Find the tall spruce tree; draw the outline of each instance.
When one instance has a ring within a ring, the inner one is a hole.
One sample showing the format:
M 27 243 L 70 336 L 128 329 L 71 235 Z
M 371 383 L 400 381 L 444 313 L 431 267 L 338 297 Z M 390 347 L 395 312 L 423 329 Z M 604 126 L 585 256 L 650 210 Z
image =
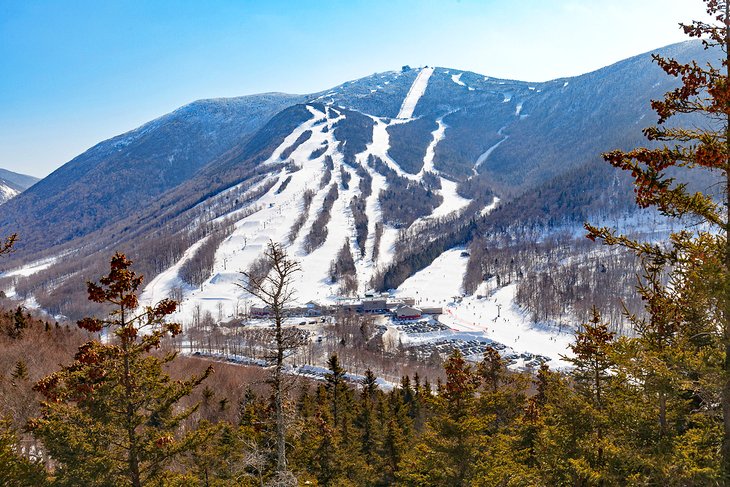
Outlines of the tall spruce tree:
M 723 430 L 720 448 L 722 484 L 730 486 L 730 251 L 728 209 L 730 185 L 730 7 L 727 1 L 704 0 L 711 22 L 694 21 L 681 27 L 688 36 L 702 39 L 705 49 L 714 49 L 720 54 L 717 64 L 701 65 L 694 61 L 685 63 L 655 55 L 654 59 L 667 74 L 679 78 L 682 85 L 666 94 L 663 100 L 652 101 L 652 106 L 659 116 L 659 125 L 645 129 L 644 134 L 656 146 L 628 151 L 615 151 L 604 154 L 604 158 L 614 166 L 629 172 L 634 180 L 637 204 L 644 208 L 653 207 L 665 216 L 681 218 L 693 225 L 672 234 L 665 246 L 642 242 L 616 234 L 614 230 L 587 225 L 589 239 L 600 239 L 608 245 L 624 245 L 654 264 L 665 266 L 675 283 L 673 299 L 680 302 L 683 294 L 694 294 L 704 305 L 699 309 L 688 302 L 687 314 L 678 320 L 682 328 L 693 328 L 698 321 L 707 324 L 702 334 L 707 334 L 706 347 L 714 348 L 722 358 L 715 371 L 697 382 L 705 384 L 714 379 L 715 394 L 700 406 L 709 411 L 718 407 Z M 722 190 L 721 202 L 705 194 L 691 191 L 667 172 L 675 167 L 691 170 L 707 170 L 716 175 Z M 679 113 L 705 117 L 705 122 L 693 128 L 672 126 L 664 123 Z
M 174 353 L 161 356 L 152 352 L 159 348 L 164 337 L 180 333 L 182 327 L 176 323 L 168 323 L 165 318 L 176 310 L 176 302 L 166 299 L 153 306 L 139 309 L 137 291 L 143 280 L 131 268 L 131 261 L 118 252 L 111 260 L 110 272 L 97 283 L 88 282 L 88 296 L 91 301 L 114 306 L 107 318 L 83 318 L 77 325 L 93 333 L 105 331 L 107 339 L 103 342 L 92 340 L 80 346 L 73 363 L 39 381 L 35 387 L 44 397 L 40 416 L 31 420 L 28 425 L 55 463 L 55 484 L 62 485 L 111 486 L 126 485 L 137 487 L 160 481 L 172 475 L 168 467 L 175 458 L 193 449 L 208 437 L 201 431 L 182 431 L 180 424 L 195 411 L 196 407 L 180 407 L 179 401 L 190 394 L 213 370 L 209 367 L 203 374 L 184 380 L 173 380 L 162 368 L 176 357 Z

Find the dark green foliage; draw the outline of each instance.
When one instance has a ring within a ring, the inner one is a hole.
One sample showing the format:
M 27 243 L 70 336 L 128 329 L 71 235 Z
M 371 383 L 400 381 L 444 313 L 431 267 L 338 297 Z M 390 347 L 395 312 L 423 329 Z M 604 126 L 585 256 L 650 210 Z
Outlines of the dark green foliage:
M 379 173 L 387 177 L 388 187 L 380 192 L 379 198 L 384 222 L 398 228 L 408 228 L 417 218 L 429 215 L 433 210 L 441 204 L 443 198 L 430 189 L 426 188 L 420 181 L 414 181 L 400 176 L 377 157 L 371 156 L 368 160 L 368 164 Z
M 361 258 L 365 253 L 365 246 L 367 241 L 368 231 L 368 218 L 365 211 L 366 203 L 364 197 L 354 196 L 350 203 L 350 208 L 353 217 L 356 234 L 356 241 L 360 252 Z
M 310 253 L 325 243 L 328 233 L 327 228 L 331 215 L 331 210 L 335 202 L 339 196 L 338 188 L 336 183 L 332 183 L 325 197 L 320 211 L 313 223 L 310 231 L 305 238 L 303 246 L 306 252 Z
M 448 222 L 441 224 L 436 224 L 429 233 L 429 238 L 424 238 L 424 234 L 419 234 L 399 243 L 399 249 L 396 260 L 374 276 L 371 285 L 377 290 L 386 290 L 396 288 L 410 276 L 429 265 L 440 255 L 445 251 L 456 246 L 464 244 L 472 238 L 476 229 L 476 225 L 471 219 L 465 222 L 461 221 Z
M 304 191 L 302 199 L 302 209 L 290 230 L 288 237 L 290 243 L 295 240 L 308 217 L 310 207 L 315 194 L 314 190 L 308 189 Z
M 403 124 L 395 124 L 388 127 L 387 131 L 390 137 L 390 146 L 388 150 L 388 155 L 406 172 L 413 174 L 417 174 L 423 167 L 423 160 L 426 154 L 426 150 L 433 138 L 431 133 L 439 127 L 434 120 L 427 118 L 420 118 Z
M 276 190 L 276 194 L 279 194 L 283 192 L 291 181 L 292 178 L 291 174 L 284 179 Z
M 444 122 L 447 126 L 444 137 L 435 148 L 434 167 L 456 179 L 464 179 L 472 175 L 474 166 L 480 156 L 492 146 L 505 137 L 497 132 L 515 122 L 514 107 L 508 103 L 503 103 L 503 95 L 495 94 L 487 106 L 469 106 L 444 117 Z
M 365 151 L 367 144 L 372 143 L 372 134 L 375 123 L 371 118 L 360 113 L 344 109 L 340 109 L 345 118 L 336 123 L 334 130 L 334 136 L 340 143 L 338 148 L 343 155 L 345 164 L 356 167 L 355 155 Z
M 343 190 L 348 190 L 349 188 L 349 184 L 352 178 L 352 177 L 349 171 L 345 169 L 345 166 L 340 166 L 340 177 L 341 185 Z
M 19 451 L 20 442 L 16 433 L 12 427 L 12 422 L 8 419 L 4 418 L 0 418 L 0 485 L 7 487 L 24 487 L 28 486 L 41 487 L 48 485 L 47 475 L 41 462 L 30 460 Z
M 302 144 L 311 138 L 312 132 L 311 130 L 306 130 L 298 137 L 292 145 L 282 151 L 280 158 L 282 160 L 288 159 L 291 154 Z
M 310 154 L 309 159 L 312 160 L 316 159 L 320 157 L 327 151 L 328 147 L 328 143 L 325 141 L 320 147 L 316 149 Z
M 332 282 L 337 282 L 347 275 L 354 276 L 356 272 L 355 265 L 348 240 L 347 242 L 346 240 L 343 246 L 338 253 L 336 257 L 332 262 L 330 268 L 330 278 Z
M 166 299 L 138 315 L 134 314 L 138 306 L 137 291 L 143 280 L 130 269 L 131 262 L 119 253 L 112 258 L 109 274 L 101 278 L 98 284 L 88 282 L 89 300 L 114 306 L 108 319 L 86 318 L 78 322 L 79 327 L 94 333 L 107 329 L 111 336 L 109 343 L 90 341 L 81 346 L 72 364 L 39 381 L 35 387 L 44 397 L 40 416 L 29 421 L 29 427 L 57 464 L 55 478 L 57 485 L 130 485 L 137 487 L 160 480 L 169 473 L 168 469 L 172 461 L 205 440 L 207 435 L 203 430 L 185 432 L 180 426 L 197 408 L 178 408 L 178 402 L 192 392 L 213 370 L 209 367 L 202 375 L 185 380 L 173 381 L 162 368 L 176 358 L 174 353 L 160 357 L 152 354 L 165 336 L 180 334 L 182 325 L 165 322 L 165 317 L 176 310 L 176 302 Z

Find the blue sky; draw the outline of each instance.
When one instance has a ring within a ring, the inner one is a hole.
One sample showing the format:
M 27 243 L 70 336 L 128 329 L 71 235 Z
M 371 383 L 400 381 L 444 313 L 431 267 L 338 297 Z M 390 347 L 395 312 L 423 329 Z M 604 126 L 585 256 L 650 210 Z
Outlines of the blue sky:
M 427 64 L 469 70 L 492 76 L 537 81 L 586 73 L 632 55 L 685 39 L 676 23 L 701 17 L 703 10 L 700 0 L 387 0 L 197 1 L 181 0 L 95 1 L 77 0 L 56 1 L 0 0 L 0 167 L 42 177 L 99 141 L 127 131 L 195 99 L 234 96 L 271 91 L 298 93 L 314 92 L 376 72 Z

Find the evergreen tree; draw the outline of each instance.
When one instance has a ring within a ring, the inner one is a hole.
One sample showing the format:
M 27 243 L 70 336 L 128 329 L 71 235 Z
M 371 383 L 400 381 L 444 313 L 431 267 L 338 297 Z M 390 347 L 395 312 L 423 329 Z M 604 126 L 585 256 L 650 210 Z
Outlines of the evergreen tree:
M 19 452 L 19 442 L 16 434 L 12 427 L 12 421 L 8 418 L 0 418 L 0 485 L 7 487 L 19 487 L 34 486 L 41 487 L 47 484 L 46 472 L 40 462 L 31 461 Z
M 715 408 L 721 419 L 720 472 L 723 485 L 730 485 L 730 239 L 730 221 L 728 217 L 730 190 L 730 57 L 730 7 L 727 1 L 705 0 L 706 9 L 713 23 L 695 21 L 682 27 L 690 37 L 701 38 L 705 47 L 722 53 L 718 65 L 681 62 L 654 55 L 654 59 L 666 73 L 681 80 L 681 86 L 667 93 L 663 100 L 652 101 L 652 106 L 659 116 L 659 126 L 644 129 L 645 136 L 656 145 L 651 148 L 640 148 L 627 152 L 615 151 L 604 154 L 604 158 L 614 166 L 630 173 L 634 181 L 637 204 L 643 208 L 654 207 L 664 216 L 680 218 L 692 225 L 674 234 L 662 245 L 643 242 L 616 234 L 613 230 L 586 225 L 589 238 L 602 240 L 605 244 L 625 246 L 653 265 L 665 268 L 673 282 L 670 300 L 687 305 L 678 323 L 680 329 L 703 328 L 702 335 L 707 339 L 696 357 L 709 359 L 700 368 L 703 373 L 690 385 L 698 398 L 703 398 L 699 407 L 712 415 Z M 707 170 L 716 176 L 723 193 L 721 204 L 710 196 L 699 192 L 691 193 L 686 185 L 675 180 L 676 168 L 691 170 Z M 705 119 L 691 129 L 664 123 L 679 114 L 692 114 Z M 660 380 L 654 384 L 661 390 L 666 389 L 667 383 Z M 653 314 L 664 313 L 659 308 L 648 310 Z M 666 417 L 661 420 L 663 429 L 667 427 Z M 689 335 L 689 342 L 697 338 Z
M 87 283 L 89 300 L 114 306 L 107 318 L 84 318 L 77 323 L 80 327 L 92 332 L 105 331 L 109 337 L 107 342 L 89 341 L 80 347 L 73 363 L 39 381 L 35 387 L 44 397 L 40 417 L 30 420 L 29 427 L 40 440 L 56 464 L 55 478 L 58 485 L 130 485 L 136 487 L 158 481 L 172 474 L 166 469 L 171 462 L 207 438 L 202 431 L 182 431 L 179 427 L 197 408 L 182 408 L 177 404 L 213 371 L 210 367 L 201 375 L 185 380 L 172 380 L 163 369 L 164 365 L 172 361 L 176 354 L 160 356 L 151 352 L 159 348 L 163 337 L 180 333 L 180 324 L 166 322 L 165 317 L 175 311 L 176 303 L 166 299 L 152 307 L 139 308 L 137 291 L 143 280 L 131 270 L 131 262 L 118 252 L 111 260 L 110 272 L 97 283 Z

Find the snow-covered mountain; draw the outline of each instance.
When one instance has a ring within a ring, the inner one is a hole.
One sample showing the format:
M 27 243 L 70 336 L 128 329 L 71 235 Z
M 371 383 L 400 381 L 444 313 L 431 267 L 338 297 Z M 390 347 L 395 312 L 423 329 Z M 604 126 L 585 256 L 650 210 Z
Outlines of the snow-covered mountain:
M 582 76 L 537 83 L 498 79 L 452 68 L 423 67 L 379 73 L 311 95 L 266 95 L 195 102 L 130 132 L 98 144 L 2 207 L 0 233 L 19 232 L 24 239 L 8 268 L 42 261 L 33 275 L 18 281 L 19 272 L 7 274 L 19 296 L 32 297 L 52 312 L 74 316 L 81 311 L 70 303 L 83 302 L 83 280 L 101 274 L 108 256 L 118 248 L 128 253 L 150 280 L 142 297 L 148 303 L 181 292 L 187 311 L 193 304 L 213 313 L 230 317 L 247 297 L 240 290 L 241 271 L 255 265 L 269 239 L 283 244 L 302 267 L 297 284 L 299 301 L 333 302 L 345 294 L 361 294 L 371 288 L 415 296 L 419 304 L 446 307 L 461 294 L 470 259 L 467 245 L 485 232 L 508 231 L 521 225 L 577 225 L 587 218 L 624 215 L 631 210 L 631 190 L 600 158 L 600 152 L 616 148 L 628 148 L 642 142 L 641 129 L 654 121 L 648 102 L 675 86 L 646 53 Z M 471 332 L 478 316 L 490 316 L 496 308 L 475 296 L 450 311 L 451 325 Z M 712 55 L 690 41 L 659 50 L 664 56 L 701 59 Z M 516 289 L 506 286 L 493 298 L 506 306 Z M 522 316 L 516 308 L 511 319 Z
M 40 180 L 35 177 L 13 172 L 5 169 L 0 169 L 0 204 L 2 204 L 21 193 Z

